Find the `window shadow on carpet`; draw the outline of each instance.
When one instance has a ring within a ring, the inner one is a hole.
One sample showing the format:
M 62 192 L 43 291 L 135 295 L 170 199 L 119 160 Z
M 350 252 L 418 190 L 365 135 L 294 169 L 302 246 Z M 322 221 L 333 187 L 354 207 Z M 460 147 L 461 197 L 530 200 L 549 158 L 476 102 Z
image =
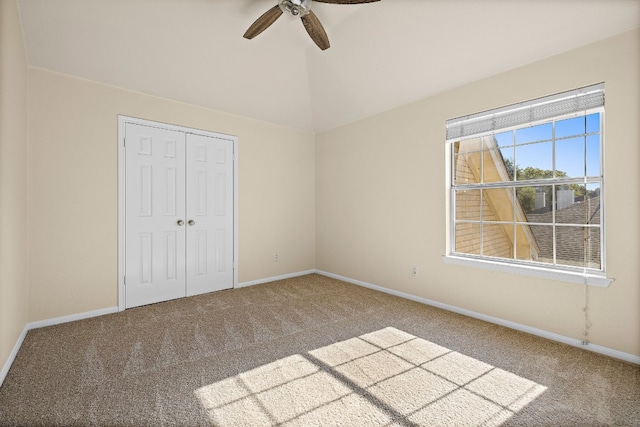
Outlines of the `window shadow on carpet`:
M 452 425 L 491 426 L 500 425 L 540 396 L 548 388 L 532 381 L 392 327 L 382 329 L 300 354 L 293 355 L 194 390 L 195 395 L 213 423 L 220 426 L 301 425 Z

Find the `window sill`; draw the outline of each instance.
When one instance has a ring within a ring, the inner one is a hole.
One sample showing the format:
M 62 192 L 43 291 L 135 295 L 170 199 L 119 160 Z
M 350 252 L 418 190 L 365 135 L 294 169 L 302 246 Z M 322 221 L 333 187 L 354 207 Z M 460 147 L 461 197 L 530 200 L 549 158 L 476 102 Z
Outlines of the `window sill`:
M 585 274 L 578 272 L 549 269 L 536 266 L 520 265 L 482 259 L 478 259 L 446 254 L 443 258 L 444 263 L 480 268 L 517 274 L 534 277 L 587 285 L 606 288 L 615 280 L 607 277 L 605 274 Z

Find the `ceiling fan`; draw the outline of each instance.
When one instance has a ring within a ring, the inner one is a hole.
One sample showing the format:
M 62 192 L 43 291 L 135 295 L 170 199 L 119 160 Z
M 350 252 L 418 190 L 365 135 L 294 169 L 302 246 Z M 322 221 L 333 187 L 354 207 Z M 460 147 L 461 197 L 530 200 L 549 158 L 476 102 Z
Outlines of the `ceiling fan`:
M 278 4 L 270 9 L 256 20 L 245 33 L 243 37 L 248 39 L 252 39 L 261 33 L 271 25 L 285 12 L 295 17 L 300 17 L 307 32 L 318 47 L 322 50 L 327 50 L 330 46 L 328 37 L 322 25 L 317 17 L 311 9 L 312 0 L 278 0 Z M 376 2 L 381 0 L 314 0 L 318 2 L 334 4 L 356 4 Z

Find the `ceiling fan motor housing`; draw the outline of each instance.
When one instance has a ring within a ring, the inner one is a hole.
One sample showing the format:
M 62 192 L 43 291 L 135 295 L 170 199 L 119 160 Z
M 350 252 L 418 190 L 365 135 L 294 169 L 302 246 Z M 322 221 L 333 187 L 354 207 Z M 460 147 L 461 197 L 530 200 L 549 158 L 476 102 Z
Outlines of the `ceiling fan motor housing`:
M 278 4 L 281 9 L 285 12 L 293 16 L 297 17 L 301 17 L 305 16 L 309 14 L 311 10 L 311 0 L 279 0 Z

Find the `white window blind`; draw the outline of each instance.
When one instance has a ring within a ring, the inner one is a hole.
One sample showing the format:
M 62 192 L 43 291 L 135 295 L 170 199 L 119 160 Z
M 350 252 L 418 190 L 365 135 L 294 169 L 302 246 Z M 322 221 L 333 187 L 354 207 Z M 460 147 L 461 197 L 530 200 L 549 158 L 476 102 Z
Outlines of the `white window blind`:
M 601 83 L 517 104 L 453 119 L 448 120 L 446 124 L 447 132 L 447 140 L 462 139 L 481 134 L 507 128 L 526 124 L 559 116 L 583 111 L 604 106 L 604 83 Z

